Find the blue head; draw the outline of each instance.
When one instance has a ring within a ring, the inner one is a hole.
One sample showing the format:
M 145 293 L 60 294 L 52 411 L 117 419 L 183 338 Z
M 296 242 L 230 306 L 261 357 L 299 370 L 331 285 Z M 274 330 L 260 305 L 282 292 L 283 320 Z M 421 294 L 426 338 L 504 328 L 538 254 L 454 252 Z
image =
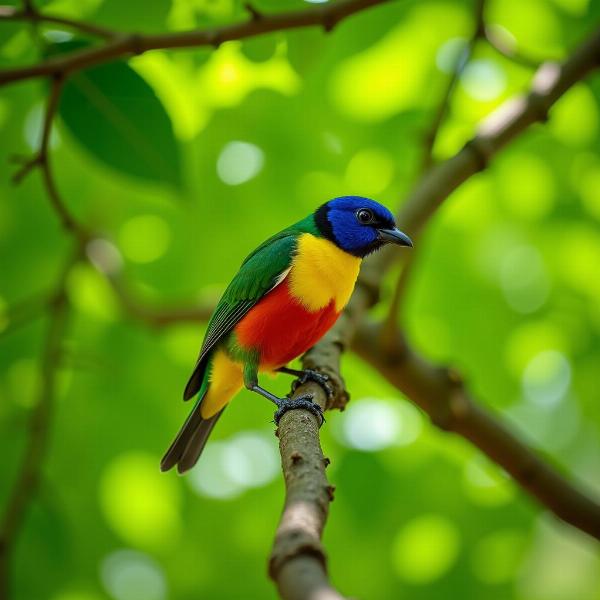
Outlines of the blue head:
M 412 242 L 408 236 L 397 229 L 392 213 L 384 206 L 370 199 L 358 196 L 345 196 L 331 200 L 320 207 L 315 213 L 315 221 L 321 234 L 343 250 L 351 254 L 362 258 L 387 243 L 393 243 L 406 246 L 412 246 Z

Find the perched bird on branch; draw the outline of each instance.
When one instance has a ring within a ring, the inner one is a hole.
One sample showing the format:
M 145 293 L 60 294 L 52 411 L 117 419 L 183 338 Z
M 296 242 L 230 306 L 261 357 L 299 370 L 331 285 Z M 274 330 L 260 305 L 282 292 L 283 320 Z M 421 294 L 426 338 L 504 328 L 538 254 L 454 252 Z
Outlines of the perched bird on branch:
M 347 196 L 330 200 L 304 219 L 269 238 L 248 256 L 222 296 L 210 320 L 197 363 L 184 392 L 184 400 L 197 397 L 194 408 L 160 463 L 164 472 L 176 465 L 180 474 L 190 469 L 197 461 L 213 428 L 228 403 L 244 386 L 276 403 L 275 423 L 289 409 L 304 408 L 322 417 L 321 409 L 308 395 L 293 399 L 277 397 L 259 385 L 258 372 L 279 371 L 317 381 L 326 387 L 326 376 L 313 371 L 295 371 L 286 367 L 287 363 L 306 352 L 332 327 L 352 294 L 362 259 L 388 243 L 412 247 L 411 239 L 396 227 L 392 213 L 379 203 L 363 197 Z

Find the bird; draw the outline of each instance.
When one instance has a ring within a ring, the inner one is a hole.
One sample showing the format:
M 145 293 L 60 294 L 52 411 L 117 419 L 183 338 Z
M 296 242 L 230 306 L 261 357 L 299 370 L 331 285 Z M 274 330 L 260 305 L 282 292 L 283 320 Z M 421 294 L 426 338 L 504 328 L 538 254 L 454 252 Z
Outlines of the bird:
M 176 466 L 179 473 L 184 473 L 196 464 L 211 432 L 230 400 L 244 387 L 272 401 L 278 408 L 274 418 L 276 424 L 283 413 L 291 409 L 304 408 L 322 417 L 321 409 L 308 394 L 295 399 L 278 397 L 259 385 L 259 372 L 282 372 L 301 377 L 301 381 L 315 380 L 327 389 L 326 376 L 315 371 L 289 369 L 287 364 L 307 351 L 333 326 L 352 294 L 363 258 L 388 244 L 413 247 L 410 237 L 397 228 L 392 213 L 383 205 L 371 199 L 359 196 L 343 196 L 329 200 L 308 216 L 269 238 L 248 255 L 220 299 L 209 321 L 198 359 L 184 391 L 184 400 L 196 398 L 194 407 L 161 461 L 161 471 L 167 471 Z

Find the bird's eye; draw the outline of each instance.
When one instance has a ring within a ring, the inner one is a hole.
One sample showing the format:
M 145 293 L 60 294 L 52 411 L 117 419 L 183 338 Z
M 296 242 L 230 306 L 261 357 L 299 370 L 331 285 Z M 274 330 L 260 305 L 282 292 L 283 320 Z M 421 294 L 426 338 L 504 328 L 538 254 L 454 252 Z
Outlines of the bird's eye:
M 360 209 L 356 214 L 358 222 L 362 224 L 368 224 L 373 222 L 374 218 L 373 212 L 367 209 Z

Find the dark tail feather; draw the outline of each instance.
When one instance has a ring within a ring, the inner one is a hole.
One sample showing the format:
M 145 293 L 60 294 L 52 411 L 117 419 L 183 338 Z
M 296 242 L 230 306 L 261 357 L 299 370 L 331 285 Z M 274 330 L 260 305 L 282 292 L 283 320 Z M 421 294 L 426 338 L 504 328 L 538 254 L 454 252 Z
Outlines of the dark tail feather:
M 200 409 L 201 403 L 198 403 L 194 408 L 175 439 L 163 457 L 160 465 L 161 471 L 167 471 L 177 464 L 178 473 L 183 473 L 193 467 L 197 461 L 215 424 L 223 412 L 223 409 L 208 419 L 201 418 Z

